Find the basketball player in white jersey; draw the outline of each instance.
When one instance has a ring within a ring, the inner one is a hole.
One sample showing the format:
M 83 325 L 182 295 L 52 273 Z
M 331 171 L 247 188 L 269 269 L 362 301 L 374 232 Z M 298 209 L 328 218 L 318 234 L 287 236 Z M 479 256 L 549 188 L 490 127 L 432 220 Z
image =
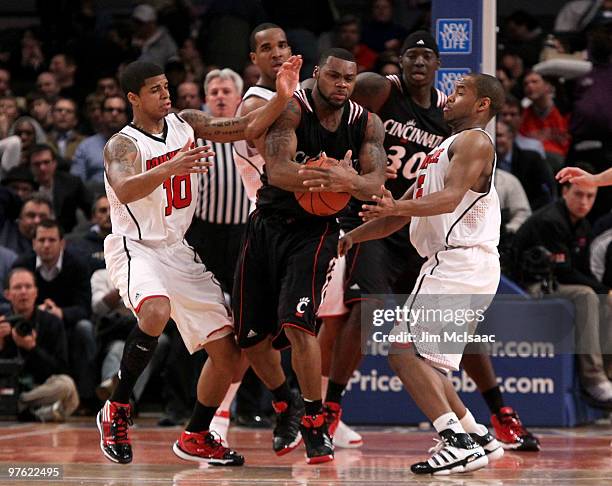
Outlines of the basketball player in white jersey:
M 453 130 L 453 134 L 429 154 L 420 166 L 416 182 L 400 200 L 395 200 L 389 191 L 382 187 L 382 196 L 373 196 L 376 205 L 364 205 L 361 215 L 366 223 L 345 235 L 339 243 L 339 254 L 343 256 L 354 243 L 386 237 L 410 222 L 410 239 L 420 255 L 427 258 L 421 269 L 416 285 L 406 305 L 407 309 L 431 308 L 431 300 L 439 306 L 442 302 L 436 298 L 453 294 L 451 311 L 460 311 L 468 308 L 487 309 L 495 293 L 500 279 L 499 257 L 497 249 L 501 216 L 498 197 L 494 185 L 495 153 L 493 141 L 483 129 L 503 105 L 504 89 L 496 78 L 483 74 L 469 74 L 458 82 L 444 109 L 444 117 Z M 427 333 L 439 333 L 443 323 L 416 319 L 411 323 L 410 332 L 415 338 L 414 342 L 392 346 L 389 356 L 391 366 L 424 414 L 432 421 L 440 440 L 427 461 L 414 464 L 410 469 L 417 474 L 447 474 L 472 471 L 485 466 L 489 462 L 485 450 L 496 451 L 489 456 L 503 455 L 503 449 L 483 425 L 478 424 L 459 398 L 446 374 L 446 370 L 458 370 L 462 349 L 454 346 L 450 355 L 448 347 L 427 338 Z M 405 320 L 395 331 L 407 331 Z
M 196 205 L 198 177 L 191 175 L 207 171 L 211 163 L 200 160 L 212 154 L 207 146 L 195 147 L 194 140 L 200 138 L 222 142 L 259 136 L 281 113 L 297 85 L 301 60 L 296 56 L 283 65 L 276 80 L 277 95 L 262 109 L 239 118 L 215 118 L 196 110 L 185 110 L 177 114 L 169 114 L 171 106 L 167 79 L 160 67 L 152 63 L 134 62 L 127 66 L 121 76 L 121 85 L 134 111 L 133 121 L 107 142 L 104 151 L 106 189 L 111 206 L 112 233 L 105 239 L 105 259 L 110 278 L 126 304 L 138 317 L 138 324 L 127 338 L 120 368 L 118 386 L 97 416 L 97 423 L 101 438 L 100 447 L 109 460 L 120 463 L 131 463 L 132 452 L 127 429 L 132 422 L 129 399 L 134 383 L 152 356 L 159 336 L 170 318 L 174 319 L 190 354 L 203 347 L 209 356 L 198 381 L 196 404 L 190 421 L 173 448 L 175 454 L 184 459 L 219 465 L 242 465 L 245 458 L 225 447 L 209 430 L 210 421 L 227 390 L 240 355 L 233 336 L 233 328 L 220 286 L 183 238 L 192 220 Z

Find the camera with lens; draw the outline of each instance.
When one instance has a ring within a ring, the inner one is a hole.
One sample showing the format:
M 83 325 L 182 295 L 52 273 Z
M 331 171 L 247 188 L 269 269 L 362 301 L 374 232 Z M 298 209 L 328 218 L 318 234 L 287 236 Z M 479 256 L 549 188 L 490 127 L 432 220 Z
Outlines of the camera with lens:
M 524 283 L 539 283 L 544 294 L 549 294 L 555 291 L 557 287 L 557 283 L 554 276 L 554 260 L 553 255 L 548 249 L 543 246 L 535 246 L 523 252 L 521 260 L 522 279 Z
M 5 321 L 10 323 L 12 327 L 19 336 L 24 337 L 32 334 L 34 328 L 31 322 L 18 314 L 16 314 L 11 316 L 5 317 Z

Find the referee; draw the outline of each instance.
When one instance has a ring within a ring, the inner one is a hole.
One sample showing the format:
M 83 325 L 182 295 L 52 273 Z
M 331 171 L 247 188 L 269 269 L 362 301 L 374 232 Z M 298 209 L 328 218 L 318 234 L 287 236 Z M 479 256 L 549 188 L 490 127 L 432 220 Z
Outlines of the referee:
M 233 283 L 233 275 L 243 233 L 249 210 L 249 200 L 233 159 L 232 143 L 217 143 L 206 140 L 199 140 L 198 144 L 210 145 L 215 154 L 213 167 L 207 174 L 199 174 L 200 179 L 198 201 L 193 222 L 186 236 L 187 241 L 193 246 L 206 266 L 219 281 L 224 292 L 231 295 Z M 208 72 L 204 82 L 204 89 L 207 105 L 211 114 L 216 117 L 233 117 L 241 100 L 243 82 L 240 76 L 230 68 Z

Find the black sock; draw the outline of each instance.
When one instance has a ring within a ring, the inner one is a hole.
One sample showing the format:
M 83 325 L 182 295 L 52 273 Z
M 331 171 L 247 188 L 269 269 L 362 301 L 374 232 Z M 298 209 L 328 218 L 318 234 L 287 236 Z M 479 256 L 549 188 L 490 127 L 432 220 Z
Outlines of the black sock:
M 274 402 L 286 402 L 288 405 L 292 400 L 291 391 L 288 385 L 286 379 L 277 389 L 270 390 L 273 396 Z
M 119 380 L 109 400 L 125 404 L 129 403 L 130 396 L 137 380 L 151 359 L 157 345 L 158 337 L 148 335 L 144 332 L 136 325 L 129 334 L 126 340 L 120 366 Z
M 502 395 L 499 386 L 495 386 L 481 393 L 488 406 L 491 412 L 491 413 L 495 414 L 499 413 L 500 409 L 504 407 L 504 403 Z
M 189 422 L 187 425 L 185 430 L 189 432 L 196 432 L 198 433 L 208 431 L 211 422 L 214 416 L 218 406 L 208 407 L 196 400 L 193 412 Z
M 313 416 L 322 413 L 322 400 L 317 400 L 311 401 L 304 398 L 303 400 L 305 409 L 305 415 L 308 415 Z
M 327 391 L 325 399 L 326 402 L 332 402 L 340 404 L 342 399 L 342 396 L 347 385 L 339 384 L 330 380 L 329 379 Z

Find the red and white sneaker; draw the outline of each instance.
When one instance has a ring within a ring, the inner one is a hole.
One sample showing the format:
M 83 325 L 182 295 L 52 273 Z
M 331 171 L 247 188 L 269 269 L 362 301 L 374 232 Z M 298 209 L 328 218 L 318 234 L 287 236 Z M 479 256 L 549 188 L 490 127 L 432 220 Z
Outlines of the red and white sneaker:
M 227 437 L 230 424 L 230 412 L 226 410 L 219 411 L 219 409 L 215 414 L 209 426 L 209 430 L 215 433 L 220 437 L 222 445 L 225 447 L 228 447 Z
M 331 402 L 325 402 L 323 409 L 328 430 L 329 436 L 333 438 L 335 434 L 337 428 L 340 422 L 342 414 L 342 409 L 339 403 Z
M 335 447 L 346 448 L 360 448 L 363 444 L 363 440 L 362 436 L 342 421 L 340 421 L 334 435 L 333 440 Z
M 121 404 L 117 402 L 112 402 L 107 400 L 102 408 L 98 413 L 96 419 L 97 426 L 100 434 L 100 447 L 105 457 L 114 462 L 124 464 L 132 462 L 132 450 L 130 441 L 128 435 L 129 426 L 132 425 L 131 408 L 129 404 Z
M 225 466 L 242 466 L 244 463 L 244 457 L 236 452 L 223 446 L 219 437 L 208 431 L 200 433 L 183 431 L 179 439 L 173 444 L 173 452 L 182 459 L 192 461 L 201 462 L 205 462 L 212 465 Z
M 523 426 L 517 413 L 510 407 L 503 407 L 498 414 L 493 414 L 491 420 L 497 438 L 501 443 L 503 448 L 518 451 L 540 451 L 540 441 Z

